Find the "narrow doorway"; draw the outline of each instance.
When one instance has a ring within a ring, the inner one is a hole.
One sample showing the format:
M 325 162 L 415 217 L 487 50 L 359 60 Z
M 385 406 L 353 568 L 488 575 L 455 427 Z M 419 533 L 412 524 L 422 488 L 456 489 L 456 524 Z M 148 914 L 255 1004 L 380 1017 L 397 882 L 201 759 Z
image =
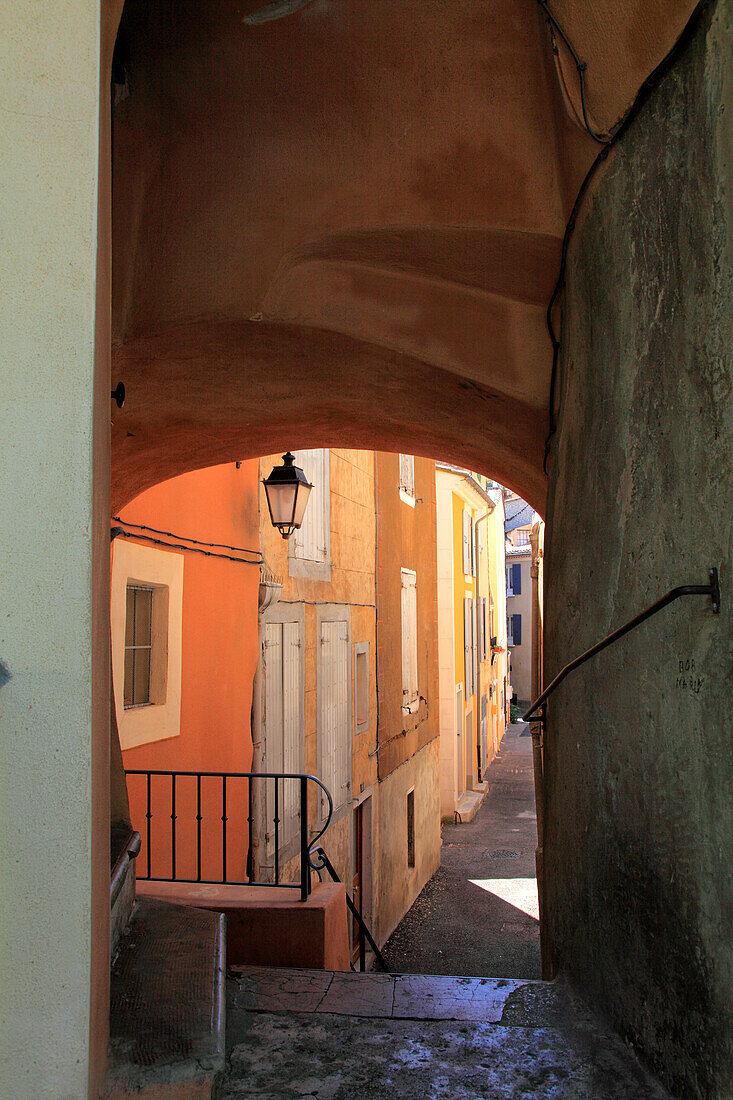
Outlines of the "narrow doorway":
M 368 927 L 371 919 L 371 829 L 372 803 L 371 796 L 367 796 L 357 805 L 353 815 L 352 896 L 356 909 L 360 913 Z M 351 924 L 351 940 L 352 962 L 356 963 L 359 958 L 359 926 L 356 918 L 352 917 Z

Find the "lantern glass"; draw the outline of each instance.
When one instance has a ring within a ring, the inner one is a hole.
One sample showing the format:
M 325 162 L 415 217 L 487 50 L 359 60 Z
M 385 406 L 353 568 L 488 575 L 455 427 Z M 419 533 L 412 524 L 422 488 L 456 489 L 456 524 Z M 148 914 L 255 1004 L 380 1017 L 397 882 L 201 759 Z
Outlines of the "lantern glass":
M 272 521 L 275 526 L 292 525 L 298 486 L 285 483 L 280 483 L 273 485 L 265 485 Z
M 295 465 L 294 455 L 289 452 L 283 456 L 283 464 L 273 469 L 264 483 L 272 523 L 279 529 L 283 538 L 288 538 L 294 530 L 301 526 L 307 502 L 312 486 L 301 469 Z
M 300 483 L 298 487 L 293 516 L 293 527 L 300 528 L 303 521 L 306 505 L 308 501 L 312 486 L 306 483 Z

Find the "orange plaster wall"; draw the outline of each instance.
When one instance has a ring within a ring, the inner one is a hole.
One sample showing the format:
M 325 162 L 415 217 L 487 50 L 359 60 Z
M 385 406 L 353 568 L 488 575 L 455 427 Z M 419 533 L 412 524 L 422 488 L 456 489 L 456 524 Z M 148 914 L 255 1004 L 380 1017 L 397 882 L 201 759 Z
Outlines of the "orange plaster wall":
M 124 768 L 241 772 L 250 770 L 252 758 L 251 715 L 253 679 L 258 657 L 258 567 L 184 552 L 181 715 L 180 735 L 123 751 Z M 260 548 L 257 494 L 258 461 L 244 462 L 238 470 L 233 463 L 192 472 L 159 484 L 139 496 L 120 513 L 122 521 L 149 525 L 182 536 L 254 550 Z M 179 876 L 192 874 L 195 833 L 195 781 L 180 781 L 177 802 L 177 851 Z M 205 874 L 219 875 L 221 832 L 219 793 L 211 779 L 203 794 Z M 170 843 L 169 781 L 158 779 L 153 794 L 153 849 L 160 857 L 159 873 L 166 873 Z M 242 860 L 246 822 L 246 785 L 240 782 L 229 789 L 228 855 L 231 860 Z M 144 781 L 140 776 L 128 779 L 133 826 L 144 836 L 138 871 L 146 873 Z

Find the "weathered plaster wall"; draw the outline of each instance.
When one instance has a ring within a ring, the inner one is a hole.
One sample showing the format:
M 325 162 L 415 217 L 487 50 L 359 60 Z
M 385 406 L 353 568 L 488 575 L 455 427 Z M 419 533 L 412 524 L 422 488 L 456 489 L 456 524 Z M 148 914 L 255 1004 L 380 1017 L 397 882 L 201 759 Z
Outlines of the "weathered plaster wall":
M 372 932 L 379 945 L 384 944 L 425 885 L 440 866 L 440 843 L 439 739 L 435 738 L 379 784 L 377 806 L 377 841 L 379 856 L 376 872 L 376 904 Z M 415 867 L 409 868 L 407 856 L 407 794 L 414 787 Z
M 376 455 L 377 545 L 377 602 L 379 742 L 378 769 L 381 781 L 439 734 L 438 715 L 437 641 L 437 576 L 435 530 L 435 490 L 434 461 L 417 457 L 414 466 L 415 506 L 411 506 L 400 498 L 399 454 L 381 452 Z M 417 654 L 419 706 L 413 714 L 403 714 L 402 627 L 402 603 L 401 572 L 403 568 L 415 571 L 417 599 Z
M 677 583 L 706 583 L 709 566 L 719 567 L 724 604 L 716 618 L 706 597 L 681 600 L 572 676 L 551 703 L 547 745 L 547 929 L 554 958 L 610 1016 L 677 1096 L 728 1098 L 733 1094 L 733 773 L 731 737 L 733 605 L 731 595 L 733 284 L 731 277 L 731 147 L 733 3 L 722 0 L 709 10 L 693 42 L 616 148 L 585 209 L 571 254 L 563 329 L 562 409 L 552 462 L 546 650 L 547 675 Z

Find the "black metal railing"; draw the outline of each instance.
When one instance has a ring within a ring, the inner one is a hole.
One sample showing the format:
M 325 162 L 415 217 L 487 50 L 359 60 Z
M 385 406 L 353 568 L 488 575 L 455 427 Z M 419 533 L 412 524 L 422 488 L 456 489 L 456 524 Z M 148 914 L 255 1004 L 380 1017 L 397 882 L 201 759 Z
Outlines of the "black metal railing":
M 367 942 L 374 955 L 375 961 L 382 971 L 388 973 L 389 969 L 362 916 L 348 892 L 346 891 L 346 904 L 359 929 L 358 937 L 360 969 L 363 973 L 366 969 L 366 948 Z M 313 846 L 310 851 L 310 866 L 320 874 L 323 871 L 327 871 L 333 881 L 338 883 L 342 882 L 322 846 Z M 350 969 L 355 970 L 353 962 Z
M 720 611 L 720 591 L 717 567 L 708 571 L 709 583 L 705 585 L 687 585 L 677 586 L 643 611 L 570 662 L 561 670 L 522 716 L 523 721 L 544 723 L 545 719 L 545 704 L 550 695 L 556 690 L 569 674 L 597 654 L 608 647 L 673 602 L 684 596 L 705 595 L 711 597 L 713 614 Z M 542 707 L 541 713 L 535 713 Z
M 300 887 L 301 900 L 306 901 L 311 891 L 311 872 L 318 869 L 311 861 L 310 850 L 321 838 L 330 824 L 334 805 L 329 791 L 317 777 L 302 773 L 238 773 L 127 769 L 128 789 L 133 806 L 142 799 L 145 820 L 143 854 L 144 875 L 138 866 L 137 879 L 148 881 L 261 886 L 279 888 Z M 325 819 L 310 835 L 309 816 L 309 787 L 312 783 L 326 808 Z M 283 857 L 289 864 L 296 855 L 299 859 L 297 880 L 283 881 Z M 264 786 L 264 800 L 256 799 L 256 784 Z M 144 782 L 140 793 L 131 777 L 141 777 Z M 264 858 L 255 860 L 255 848 Z M 264 866 L 267 878 L 257 873 Z

